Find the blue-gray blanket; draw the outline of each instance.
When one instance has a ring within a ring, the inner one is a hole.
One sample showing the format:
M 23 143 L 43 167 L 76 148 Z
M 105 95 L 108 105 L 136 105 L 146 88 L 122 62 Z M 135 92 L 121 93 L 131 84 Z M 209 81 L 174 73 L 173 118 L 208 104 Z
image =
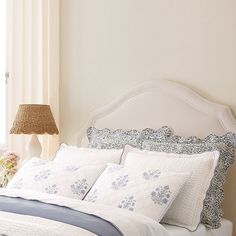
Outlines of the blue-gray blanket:
M 27 200 L 20 198 L 13 198 L 4 196 L 0 196 L 0 211 L 2 211 L 19 214 L 26 215 L 34 216 L 48 219 L 61 222 L 82 228 L 96 234 L 100 236 L 122 236 L 122 234 L 118 228 L 111 223 L 97 216 L 91 215 L 65 207 L 44 203 L 38 201 L 32 200 Z

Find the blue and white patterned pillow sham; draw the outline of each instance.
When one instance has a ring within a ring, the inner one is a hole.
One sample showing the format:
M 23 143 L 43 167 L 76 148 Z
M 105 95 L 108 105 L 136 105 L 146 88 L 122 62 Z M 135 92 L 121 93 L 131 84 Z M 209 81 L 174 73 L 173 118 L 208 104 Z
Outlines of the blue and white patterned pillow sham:
M 165 126 L 164 126 L 157 130 L 156 130 L 148 128 L 141 130 L 125 130 L 121 129 L 113 130 L 106 128 L 102 129 L 98 129 L 94 127 L 91 127 L 87 129 L 87 135 L 89 142 L 89 143 L 88 147 L 92 148 L 105 149 L 120 149 L 124 148 L 125 145 L 128 144 L 135 147 L 141 147 L 142 141 L 146 140 L 156 140 L 161 141 L 170 136 L 172 133 L 169 127 Z
M 100 174 L 104 170 L 105 166 L 76 166 L 66 165 L 62 165 L 55 163 L 51 161 L 44 160 L 37 158 L 32 158 L 22 167 L 8 184 L 7 188 L 12 188 L 38 191 L 50 194 L 55 194 L 67 197 L 79 199 L 83 199 Z
M 131 211 L 137 212 L 152 218 L 159 222 L 162 218 L 186 181 L 190 173 L 162 173 L 158 170 L 150 169 L 145 170 L 142 172 L 131 169 L 125 168 L 115 164 L 109 164 L 105 171 L 101 175 L 85 198 L 86 201 L 109 205 Z
M 203 139 L 194 136 L 190 137 L 183 137 L 174 135 L 170 136 L 161 142 L 150 140 L 144 140 L 142 143 L 142 149 L 152 151 L 165 152 L 183 154 L 194 154 L 201 153 L 209 151 L 219 151 L 220 155 L 213 179 L 205 197 L 203 209 L 201 216 L 201 222 L 205 225 L 210 228 L 216 228 L 220 227 L 220 221 L 223 215 L 223 211 L 221 206 L 224 196 L 224 184 L 226 180 L 228 168 L 233 164 L 235 156 L 234 155 L 234 151 L 236 147 L 236 134 L 230 132 L 226 134 L 221 136 L 214 135 L 212 134 Z

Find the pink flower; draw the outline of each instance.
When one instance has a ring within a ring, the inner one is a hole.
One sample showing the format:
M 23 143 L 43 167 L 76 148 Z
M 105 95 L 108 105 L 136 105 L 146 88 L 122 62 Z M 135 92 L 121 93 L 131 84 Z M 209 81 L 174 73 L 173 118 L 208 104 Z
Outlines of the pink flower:
M 18 155 L 12 152 L 7 152 L 5 153 L 4 153 L 2 157 L 0 159 L 0 163 L 1 167 L 2 167 L 8 170 L 15 169 L 17 168 L 18 164 L 18 163 L 20 159 Z
M 18 163 L 20 159 L 20 157 L 16 154 L 12 152 L 5 152 L 1 158 L 0 156 L 0 187 L 5 187 L 10 179 L 12 178 L 17 171 Z

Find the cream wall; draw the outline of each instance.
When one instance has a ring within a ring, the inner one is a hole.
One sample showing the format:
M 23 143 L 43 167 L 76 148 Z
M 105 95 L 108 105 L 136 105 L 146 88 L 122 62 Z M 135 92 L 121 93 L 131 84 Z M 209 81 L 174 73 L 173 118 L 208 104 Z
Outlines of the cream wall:
M 179 81 L 190 86 L 203 95 L 215 101 L 230 105 L 236 113 L 236 0 L 115 0 L 61 0 L 61 69 L 60 92 L 60 139 L 65 142 L 74 143 L 75 133 L 87 119 L 89 112 L 107 103 L 128 88 L 141 81 L 156 78 L 168 78 Z

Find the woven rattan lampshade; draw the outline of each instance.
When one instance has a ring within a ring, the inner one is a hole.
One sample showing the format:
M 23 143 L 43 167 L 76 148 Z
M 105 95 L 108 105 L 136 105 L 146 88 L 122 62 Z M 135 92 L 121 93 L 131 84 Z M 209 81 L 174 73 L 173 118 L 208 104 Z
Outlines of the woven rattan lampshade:
M 18 109 L 13 126 L 10 131 L 11 134 L 44 134 L 46 133 L 51 135 L 53 134 L 57 134 L 59 133 L 49 105 L 33 104 L 21 104 Z

